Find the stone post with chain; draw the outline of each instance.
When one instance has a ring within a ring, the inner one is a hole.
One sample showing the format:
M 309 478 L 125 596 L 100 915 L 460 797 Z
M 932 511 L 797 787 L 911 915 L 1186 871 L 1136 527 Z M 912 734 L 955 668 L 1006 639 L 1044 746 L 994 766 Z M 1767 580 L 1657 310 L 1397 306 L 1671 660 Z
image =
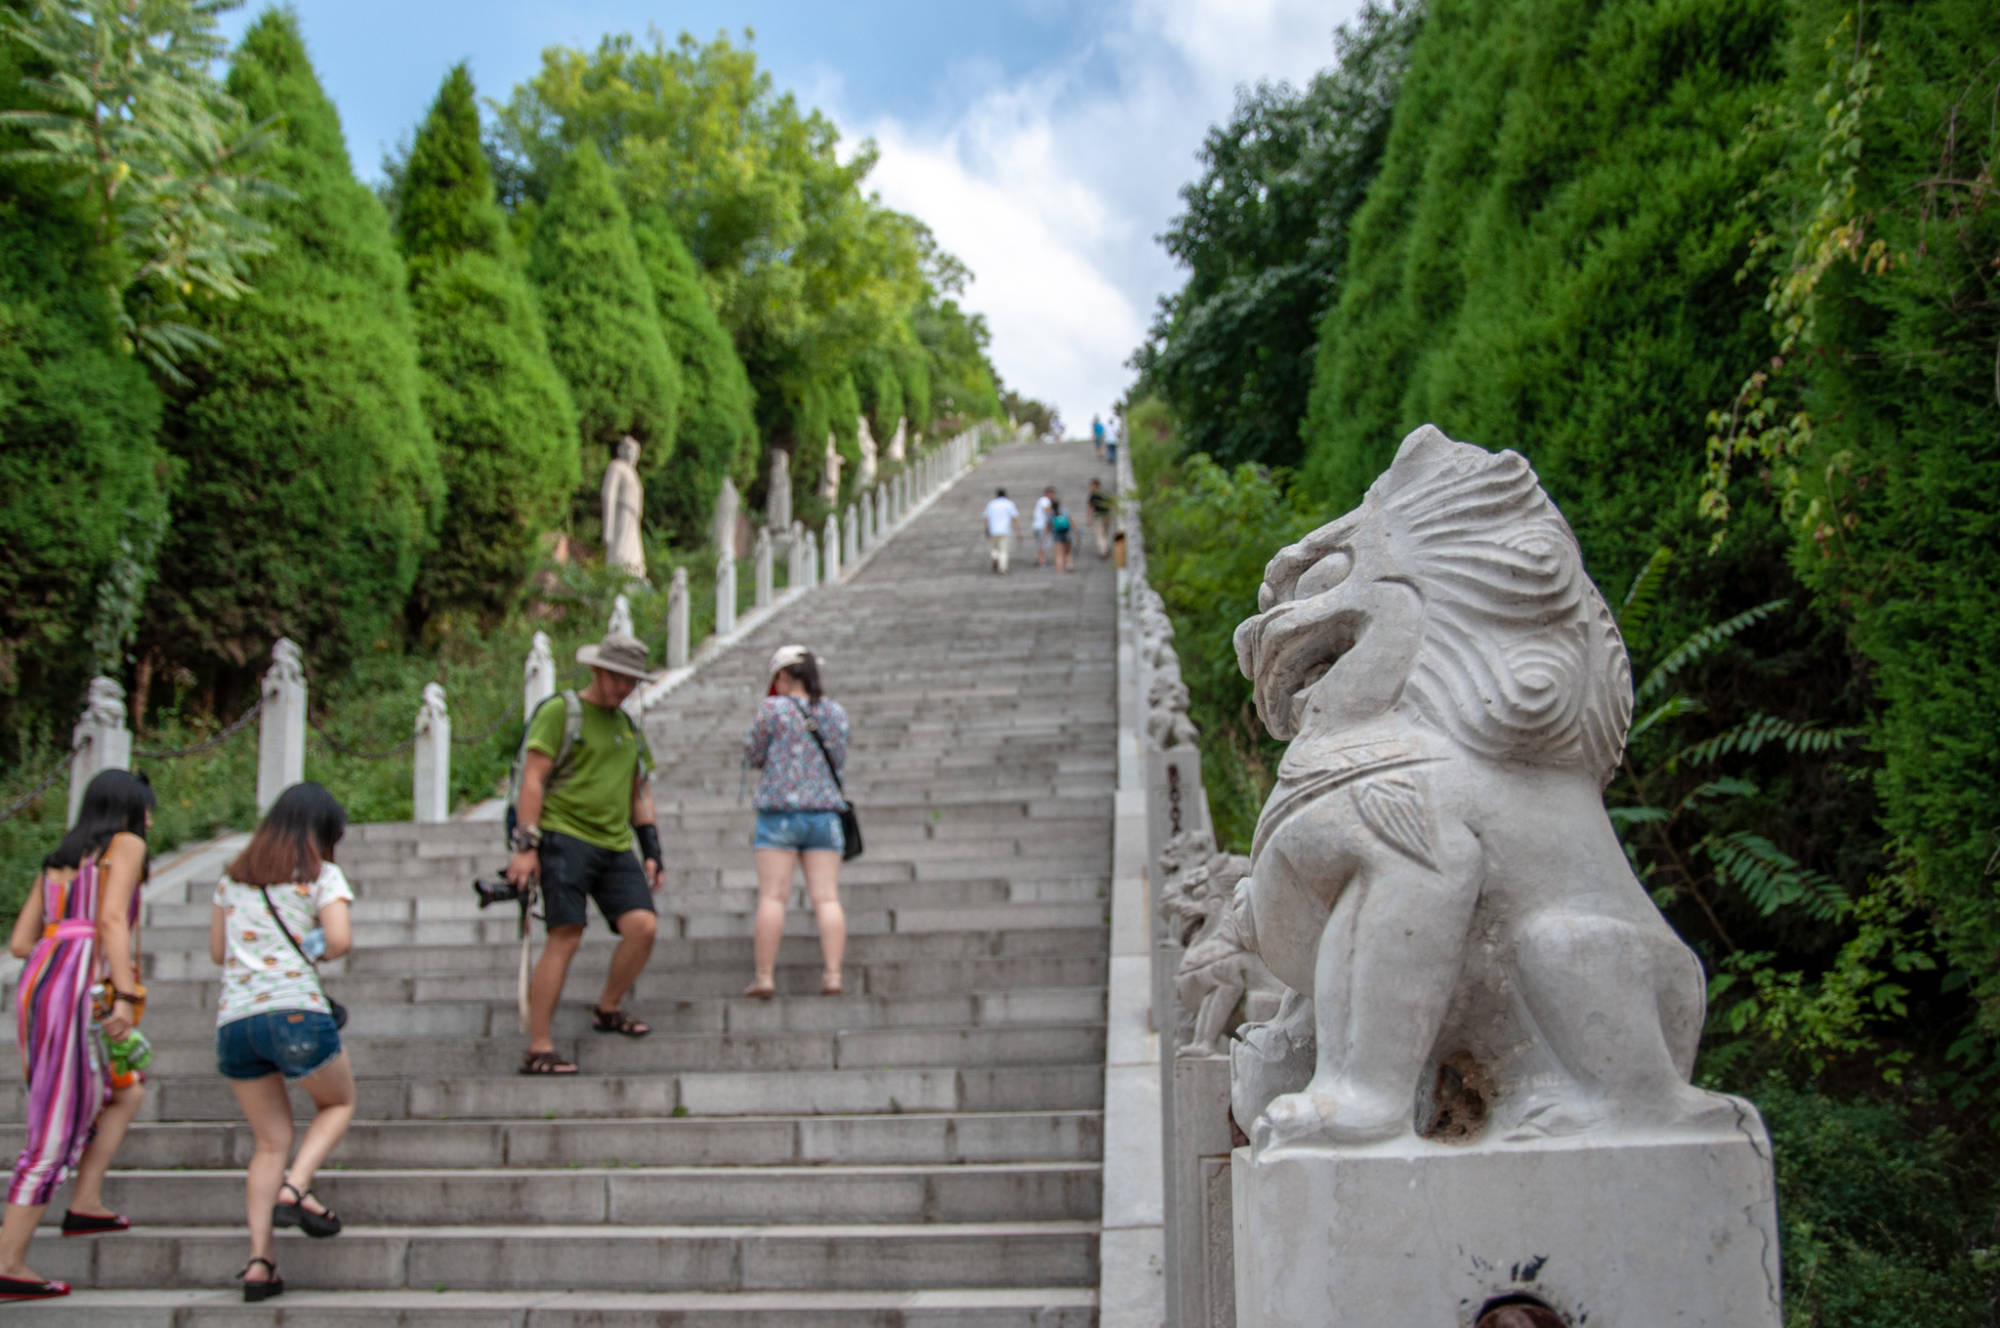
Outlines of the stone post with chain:
M 84 792 L 91 779 L 102 770 L 129 768 L 133 735 L 126 726 L 127 714 L 124 688 L 110 677 L 97 676 L 88 685 L 86 706 L 73 729 L 73 752 L 70 763 L 67 825 L 73 826 L 78 817 Z
M 273 646 L 273 662 L 262 679 L 262 709 L 259 721 L 259 755 L 257 785 L 257 813 L 262 816 L 285 789 L 303 779 L 307 691 L 300 648 L 286 637 Z
M 688 665 L 690 650 L 690 608 L 687 569 L 683 566 L 674 569 L 669 587 L 667 613 L 667 664 L 669 668 L 680 668 Z
M 423 688 L 421 704 L 415 720 L 415 742 L 413 754 L 413 819 L 421 824 L 449 820 L 451 726 L 445 690 L 441 684 L 432 681 Z

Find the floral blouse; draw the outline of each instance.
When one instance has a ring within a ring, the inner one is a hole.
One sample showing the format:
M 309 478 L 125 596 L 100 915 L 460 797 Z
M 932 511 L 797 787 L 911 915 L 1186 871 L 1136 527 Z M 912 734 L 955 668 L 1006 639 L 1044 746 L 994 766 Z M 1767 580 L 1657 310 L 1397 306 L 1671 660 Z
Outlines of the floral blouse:
M 215 888 L 214 903 L 224 911 L 226 947 L 218 1026 L 270 1010 L 330 1012 L 318 975 L 280 930 L 258 887 L 238 883 L 224 876 Z M 354 899 L 353 889 L 339 867 L 329 861 L 314 882 L 268 886 L 271 904 L 281 913 L 293 936 L 301 940 L 318 924 L 317 915 L 328 903 Z
M 840 811 L 847 803 L 803 718 L 809 704 L 819 733 L 836 769 L 844 771 L 850 728 L 845 710 L 836 702 L 824 698 L 815 704 L 789 697 L 765 697 L 745 740 L 745 763 L 762 771 L 752 802 L 759 812 L 808 811 Z

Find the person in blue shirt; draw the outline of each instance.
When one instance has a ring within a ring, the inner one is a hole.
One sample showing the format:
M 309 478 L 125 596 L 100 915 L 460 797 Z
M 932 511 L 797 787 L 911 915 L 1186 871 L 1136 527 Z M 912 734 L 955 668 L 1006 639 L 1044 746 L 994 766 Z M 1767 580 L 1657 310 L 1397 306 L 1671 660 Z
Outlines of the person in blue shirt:
M 1106 430 L 1100 416 L 1093 416 L 1092 427 L 1092 434 L 1095 452 L 1100 459 L 1104 457 L 1106 444 Z

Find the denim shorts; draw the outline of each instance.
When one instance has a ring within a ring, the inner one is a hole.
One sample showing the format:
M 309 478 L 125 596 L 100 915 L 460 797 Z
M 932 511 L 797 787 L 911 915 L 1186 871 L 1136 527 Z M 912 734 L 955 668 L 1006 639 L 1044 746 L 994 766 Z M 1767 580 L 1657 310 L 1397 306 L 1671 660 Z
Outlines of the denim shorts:
M 758 811 L 753 840 L 753 848 L 798 851 L 826 850 L 840 852 L 845 849 L 840 813 L 833 811 L 792 811 L 774 812 Z
M 217 1065 L 223 1077 L 233 1080 L 256 1080 L 278 1073 L 288 1080 L 299 1080 L 311 1075 L 339 1055 L 342 1049 L 339 1032 L 329 1014 L 304 1010 L 265 1011 L 219 1025 L 216 1036 Z

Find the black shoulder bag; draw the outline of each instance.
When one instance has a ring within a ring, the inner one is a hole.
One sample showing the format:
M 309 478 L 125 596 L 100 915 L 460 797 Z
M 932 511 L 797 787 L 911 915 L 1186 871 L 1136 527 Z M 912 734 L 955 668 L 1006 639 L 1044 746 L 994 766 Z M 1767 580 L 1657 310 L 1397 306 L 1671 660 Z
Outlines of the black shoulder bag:
M 842 795 L 842 806 L 839 812 L 844 839 L 843 860 L 852 860 L 863 853 L 863 840 L 858 818 L 851 802 L 845 798 L 844 785 L 827 749 L 810 708 L 794 699 L 806 728 L 821 753 L 829 771 Z
M 336 1029 L 345 1028 L 349 1013 L 347 1007 L 333 998 L 326 991 L 323 980 L 319 978 L 317 962 L 307 956 L 273 904 L 266 886 L 258 886 L 268 910 L 281 931 L 302 960 L 312 969 L 320 985 L 322 995 L 326 1000 Z

